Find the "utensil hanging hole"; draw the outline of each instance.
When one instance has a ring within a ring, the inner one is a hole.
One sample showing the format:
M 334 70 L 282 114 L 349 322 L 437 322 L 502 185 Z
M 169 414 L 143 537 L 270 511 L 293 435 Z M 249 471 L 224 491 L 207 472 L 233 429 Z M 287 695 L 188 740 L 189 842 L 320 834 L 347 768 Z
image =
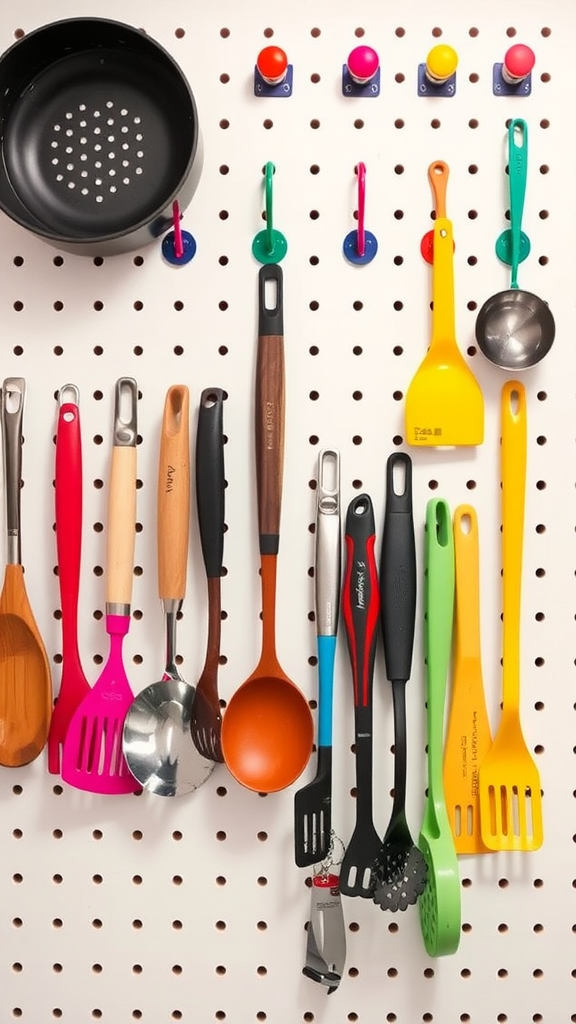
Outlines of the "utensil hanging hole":
M 9 384 L 4 393 L 4 402 L 5 410 L 8 414 L 13 415 L 19 412 L 22 401 L 22 393 L 14 384 Z
M 362 516 L 367 514 L 369 510 L 369 504 L 366 496 L 360 496 L 357 500 L 353 508 L 354 514 L 358 516 Z
M 278 293 L 277 280 L 272 277 L 265 279 L 264 286 L 264 306 L 267 311 L 271 313 L 275 312 L 277 308 L 278 298 Z
M 447 506 L 445 502 L 439 501 L 436 505 L 436 515 L 435 522 L 437 543 L 442 547 L 446 547 L 449 539 L 449 527 Z
M 511 414 L 515 417 L 518 415 L 520 406 L 520 393 L 518 389 L 513 388 L 510 392 L 509 397 L 510 410 Z
M 392 470 L 392 486 L 395 496 L 400 497 L 405 495 L 407 483 L 407 469 L 405 460 L 399 458 L 395 460 Z
M 524 144 L 524 125 L 522 122 L 514 123 L 514 126 L 512 136 L 513 145 L 517 148 L 521 149 Z
M 447 237 L 447 233 L 446 229 L 442 228 L 439 232 L 440 237 L 443 238 Z
M 331 496 L 336 494 L 338 487 L 338 472 L 339 458 L 338 453 L 332 450 L 326 450 L 321 454 L 320 461 L 320 472 L 319 483 L 321 491 L 326 492 Z M 324 499 L 330 501 L 330 509 L 325 508 L 324 511 L 333 511 L 336 503 L 332 497 Z
M 472 526 L 472 521 L 471 517 L 469 513 L 465 513 L 460 516 L 459 522 L 459 526 L 462 533 L 466 535 L 470 534 Z

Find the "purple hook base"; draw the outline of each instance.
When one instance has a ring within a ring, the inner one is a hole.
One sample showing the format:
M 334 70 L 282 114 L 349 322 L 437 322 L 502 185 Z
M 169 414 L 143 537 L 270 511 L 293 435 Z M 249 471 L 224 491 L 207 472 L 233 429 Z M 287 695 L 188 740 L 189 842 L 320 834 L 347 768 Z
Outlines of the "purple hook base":
M 196 252 L 197 246 L 194 238 L 188 231 L 182 231 L 182 241 L 183 251 L 181 256 L 176 255 L 175 239 L 174 232 L 170 231 L 164 238 L 162 242 L 162 254 L 168 263 L 175 266 L 183 266 L 190 262 L 193 258 Z
M 255 66 L 254 70 L 254 95 L 258 97 L 274 97 L 278 98 L 291 96 L 293 87 L 293 64 L 288 64 L 284 78 L 280 83 L 272 84 L 266 81 Z
M 345 237 L 343 245 L 343 253 L 346 259 L 350 262 L 357 265 L 364 265 L 370 263 L 376 255 L 378 248 L 378 243 L 376 237 L 370 232 L 365 229 L 364 236 L 365 243 L 363 256 L 358 253 L 358 232 L 354 229 Z
M 527 96 L 531 94 L 531 72 L 519 82 L 512 84 L 505 80 L 502 73 L 503 63 L 497 63 L 493 65 L 493 94 L 500 96 Z
M 443 82 L 435 83 L 430 80 L 426 73 L 426 63 L 418 64 L 418 95 L 428 97 L 451 97 L 455 95 L 456 89 L 456 72 Z
M 380 68 L 378 68 L 372 78 L 366 83 L 360 83 L 353 78 L 350 74 L 347 63 L 342 66 L 342 94 L 347 97 L 352 97 L 371 98 L 380 95 Z

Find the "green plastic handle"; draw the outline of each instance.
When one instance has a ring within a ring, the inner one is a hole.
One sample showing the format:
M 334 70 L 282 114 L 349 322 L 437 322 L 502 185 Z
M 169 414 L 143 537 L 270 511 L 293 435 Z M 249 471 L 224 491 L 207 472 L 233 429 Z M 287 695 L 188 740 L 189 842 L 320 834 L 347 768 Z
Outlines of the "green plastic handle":
M 510 124 L 508 131 L 508 144 L 509 158 L 508 162 L 509 180 L 510 207 L 511 255 L 511 289 L 518 289 L 518 267 L 521 260 L 521 243 L 522 221 L 526 190 L 528 150 L 528 127 L 524 119 L 513 119 Z
M 444 716 L 448 674 L 451 656 L 455 584 L 454 540 L 449 506 L 444 499 L 436 498 L 428 501 L 426 509 L 425 560 L 425 635 L 428 771 L 429 793 L 432 803 L 444 803 L 443 777 L 442 773 Z

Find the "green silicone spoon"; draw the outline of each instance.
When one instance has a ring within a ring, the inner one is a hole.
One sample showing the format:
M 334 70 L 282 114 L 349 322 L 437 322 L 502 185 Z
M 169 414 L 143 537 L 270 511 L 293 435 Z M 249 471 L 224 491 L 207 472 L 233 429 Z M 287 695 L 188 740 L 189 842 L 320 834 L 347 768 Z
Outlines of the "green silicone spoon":
M 426 804 L 418 844 L 428 865 L 428 882 L 419 902 L 420 922 L 425 948 L 429 955 L 434 957 L 455 953 L 459 944 L 461 919 L 459 867 L 444 796 L 442 765 L 443 759 L 443 725 L 448 671 L 450 664 L 455 581 L 453 532 L 449 507 L 445 499 L 431 499 L 426 506 L 425 559 L 425 632 L 428 786 Z

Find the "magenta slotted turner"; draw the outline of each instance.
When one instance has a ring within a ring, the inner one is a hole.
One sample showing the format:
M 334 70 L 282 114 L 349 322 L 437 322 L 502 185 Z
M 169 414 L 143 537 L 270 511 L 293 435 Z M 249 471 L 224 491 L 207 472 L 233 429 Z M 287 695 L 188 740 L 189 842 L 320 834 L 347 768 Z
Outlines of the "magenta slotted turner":
M 133 378 L 122 378 L 116 383 L 114 433 L 108 497 L 108 527 L 106 569 L 106 630 L 110 639 L 109 654 L 104 667 L 92 690 L 84 698 L 71 719 L 64 743 L 62 762 L 62 778 L 77 788 L 100 794 L 121 794 L 137 792 L 140 787 L 129 771 L 122 749 L 122 734 L 124 719 L 134 697 L 123 663 L 122 651 L 123 639 L 129 628 L 135 539 L 136 493 L 137 387 Z

